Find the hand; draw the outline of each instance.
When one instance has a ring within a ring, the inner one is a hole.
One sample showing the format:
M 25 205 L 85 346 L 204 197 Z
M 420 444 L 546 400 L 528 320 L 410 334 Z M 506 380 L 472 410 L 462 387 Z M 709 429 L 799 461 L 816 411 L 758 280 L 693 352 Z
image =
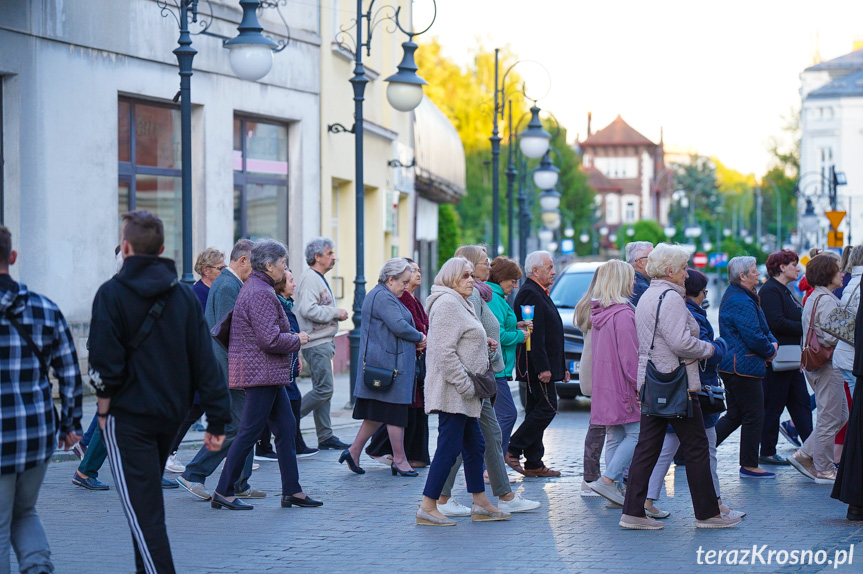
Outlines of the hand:
M 544 383 L 549 383 L 551 380 L 551 371 L 544 371 L 538 374 L 538 376 L 539 380 Z
M 526 329 L 523 329 L 521 330 L 524 336 L 524 340 L 526 341 L 530 336 L 530 331 Z
M 569 382 L 571 378 L 571 375 L 569 371 L 568 370 L 564 372 L 564 377 L 563 381 L 565 382 Z
M 529 331 L 529 332 L 533 330 L 533 321 L 531 320 L 529 321 L 519 321 L 516 325 L 518 329 L 525 330 Z
M 426 335 L 422 334 L 422 340 L 418 343 L 416 345 L 416 349 L 419 350 L 425 350 L 427 346 L 427 339 Z
M 297 335 L 300 340 L 301 345 L 304 345 L 308 343 L 310 339 L 310 336 L 306 333 L 302 331 L 301 332 L 297 334 Z
M 487 338 L 487 343 L 489 348 L 492 353 L 496 352 L 498 344 L 497 341 L 492 338 L 488 337 Z
M 339 321 L 343 321 L 347 320 L 349 315 L 347 311 L 343 309 L 339 309 L 338 318 Z
M 81 436 L 72 431 L 70 431 L 59 439 L 58 449 L 62 448 L 62 450 L 67 451 L 76 443 L 81 440 Z
M 221 450 L 224 442 L 225 436 L 224 434 L 220 435 L 214 435 L 208 432 L 205 432 L 204 439 L 204 445 L 207 450 L 212 452 L 216 452 Z
M 298 371 L 302 371 L 303 365 L 301 359 L 300 360 L 299 355 L 298 353 L 297 362 Z
M 773 355 L 767 360 L 771 361 L 777 356 L 778 352 L 778 343 L 772 343 L 772 344 L 774 348 L 774 352 Z

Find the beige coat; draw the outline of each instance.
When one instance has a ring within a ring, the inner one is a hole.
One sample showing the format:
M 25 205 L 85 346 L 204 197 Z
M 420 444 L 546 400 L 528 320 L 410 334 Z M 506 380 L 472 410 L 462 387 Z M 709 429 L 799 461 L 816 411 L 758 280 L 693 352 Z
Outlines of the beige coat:
M 307 349 L 326 343 L 331 343 L 338 331 L 338 324 L 339 308 L 337 307 L 332 293 L 323 277 L 316 271 L 310 268 L 305 270 L 300 277 L 295 290 L 293 310 L 298 320 L 300 328 L 309 335 L 310 341 L 302 348 Z
M 475 373 L 485 373 L 489 367 L 489 357 L 485 331 L 470 303 L 451 288 L 434 285 L 426 302 L 426 310 L 429 316 L 429 326 L 427 338 L 426 363 L 427 370 L 424 387 L 426 413 L 443 412 L 478 417 L 481 411 L 481 400 L 475 396 L 474 386 L 465 369 Z
M 822 330 L 821 325 L 825 323 L 830 312 L 840 306 L 840 300 L 834 295 L 832 291 L 823 286 L 818 286 L 808 297 L 802 313 L 803 345 L 805 345 L 805 341 L 810 327 L 810 319 L 815 307 L 814 322 L 811 326 L 815 332 L 821 346 L 830 347 L 835 347 L 840 340 Z M 817 309 L 815 306 L 817 301 Z
M 684 287 L 665 280 L 653 279 L 649 287 L 642 296 L 636 309 L 635 319 L 639 345 L 639 355 L 637 381 L 637 388 L 640 389 L 644 382 L 647 362 L 649 358 L 660 372 L 668 373 L 676 369 L 681 360 L 686 361 L 689 391 L 701 390 L 698 361 L 712 356 L 714 349 L 712 344 L 699 339 L 700 330 L 697 322 L 687 308 L 684 298 L 685 292 Z M 663 298 L 653 352 L 650 351 L 660 294 L 669 289 L 673 289 Z

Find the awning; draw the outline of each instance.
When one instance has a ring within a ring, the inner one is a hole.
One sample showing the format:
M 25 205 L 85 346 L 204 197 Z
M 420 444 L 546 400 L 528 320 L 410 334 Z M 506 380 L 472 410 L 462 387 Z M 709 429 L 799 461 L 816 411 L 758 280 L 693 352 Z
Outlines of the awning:
M 415 127 L 414 132 L 415 154 L 415 188 L 421 197 L 440 203 L 457 203 L 466 193 L 465 157 L 463 145 L 456 129 L 446 116 L 428 97 L 424 98 L 414 112 Z

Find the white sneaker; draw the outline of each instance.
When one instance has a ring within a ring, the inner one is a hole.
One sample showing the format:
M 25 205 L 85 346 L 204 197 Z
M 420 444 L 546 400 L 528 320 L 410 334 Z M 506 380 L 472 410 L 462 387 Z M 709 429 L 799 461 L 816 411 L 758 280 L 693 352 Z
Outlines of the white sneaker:
M 737 511 L 739 510 L 730 509 L 728 513 L 726 513 L 722 514 L 722 516 L 734 519 L 740 518 L 741 519 L 746 516 L 746 512 Z
M 601 478 L 596 481 L 589 483 L 589 487 L 595 492 L 608 500 L 617 504 L 624 505 L 624 495 L 616 483 L 607 483 Z
M 537 501 L 534 501 L 522 498 L 520 494 L 515 494 L 515 496 L 512 500 L 508 501 L 499 498 L 497 507 L 502 511 L 509 513 L 526 512 L 540 507 L 541 503 Z
M 186 468 L 180 461 L 177 457 L 175 452 L 168 457 L 165 467 L 165 472 L 177 473 L 181 473 L 185 472 Z
M 437 508 L 440 513 L 446 516 L 471 516 L 471 508 L 461 504 L 453 497 L 451 497 L 446 504 L 438 504 Z
M 260 464 L 256 463 L 253 463 L 252 467 L 252 471 L 258 470 L 260 468 Z
M 581 484 L 580 496 L 585 497 L 600 497 L 600 495 L 593 491 L 587 482 L 583 480 Z

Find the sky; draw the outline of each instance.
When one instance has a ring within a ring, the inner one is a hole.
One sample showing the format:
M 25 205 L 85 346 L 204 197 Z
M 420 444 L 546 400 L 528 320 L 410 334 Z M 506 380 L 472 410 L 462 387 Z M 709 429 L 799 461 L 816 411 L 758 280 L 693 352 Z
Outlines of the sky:
M 447 57 L 462 65 L 468 65 L 479 44 L 488 49 L 509 45 L 519 59 L 540 61 L 550 74 L 551 85 L 541 67 L 522 63 L 516 68 L 529 84 L 549 93 L 538 104 L 551 112 L 567 128 L 570 139 L 586 137 L 588 111 L 593 113 L 593 132 L 609 124 L 619 114 L 638 131 L 657 142 L 663 129 L 666 146 L 693 150 L 702 155 L 717 157 L 724 165 L 745 173 L 763 174 L 771 163 L 768 148 L 771 137 L 783 138 L 784 118 L 800 108 L 799 73 L 812 64 L 817 52 L 824 61 L 852 51 L 854 40 L 863 40 L 863 2 L 847 0 L 729 0 L 722 2 L 710 0 L 437 0 L 437 19 L 427 36 L 438 38 Z M 414 0 L 414 25 L 422 28 L 430 21 L 432 0 Z

